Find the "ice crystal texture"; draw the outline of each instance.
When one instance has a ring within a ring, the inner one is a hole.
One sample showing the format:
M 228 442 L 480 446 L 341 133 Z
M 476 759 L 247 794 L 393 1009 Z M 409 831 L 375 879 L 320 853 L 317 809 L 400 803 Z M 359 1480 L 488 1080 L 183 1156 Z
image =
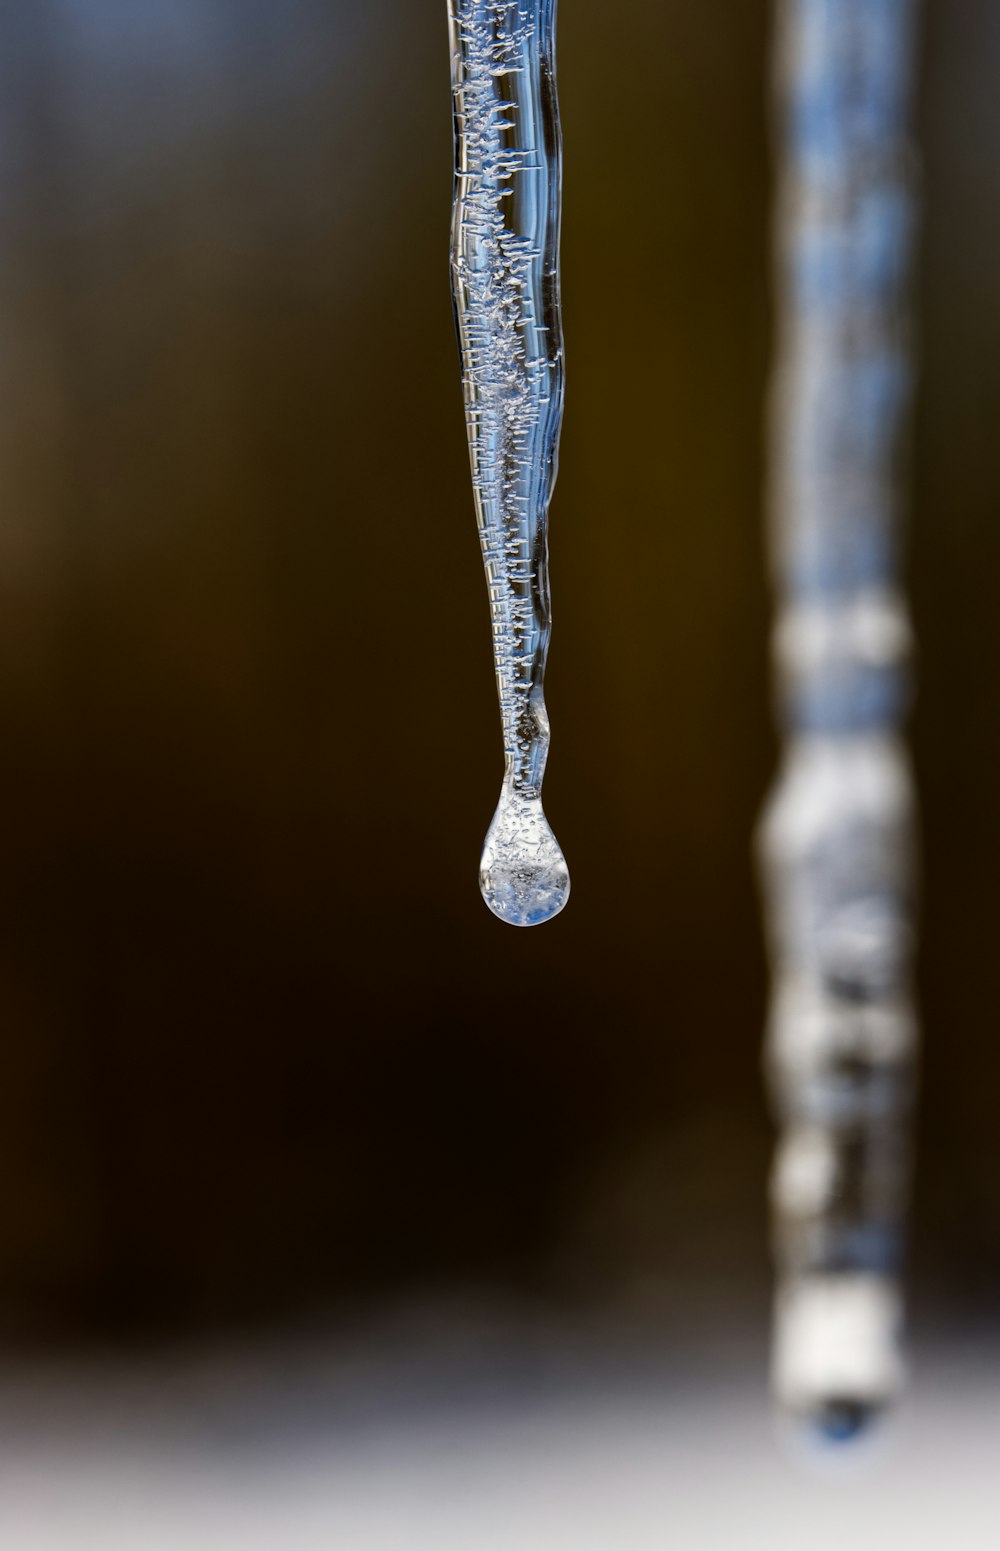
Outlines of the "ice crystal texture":
M 907 125 L 915 0 L 778 0 L 778 345 L 772 393 L 771 522 L 778 605 L 774 649 L 785 740 L 783 766 L 761 830 L 774 977 L 768 1050 L 782 1133 L 772 1182 L 778 1271 L 773 1379 L 781 1403 L 827 1438 L 852 1438 L 892 1400 L 901 1383 L 899 1267 L 908 1179 L 907 1126 L 916 1031 L 911 995 L 914 877 L 912 780 L 900 730 L 909 691 L 910 626 L 899 583 L 899 453 L 911 386 L 906 294 L 915 215 Z
M 566 863 L 542 809 L 541 792 L 549 741 L 543 682 L 550 632 L 547 517 L 556 471 L 563 393 L 563 366 L 558 273 L 561 153 L 554 69 L 555 0 L 449 0 L 456 162 L 452 242 L 452 277 L 475 505 L 488 587 L 505 759 L 501 797 L 482 852 L 480 884 L 485 901 L 498 918 L 525 927 L 550 919 L 565 906 L 570 886 Z

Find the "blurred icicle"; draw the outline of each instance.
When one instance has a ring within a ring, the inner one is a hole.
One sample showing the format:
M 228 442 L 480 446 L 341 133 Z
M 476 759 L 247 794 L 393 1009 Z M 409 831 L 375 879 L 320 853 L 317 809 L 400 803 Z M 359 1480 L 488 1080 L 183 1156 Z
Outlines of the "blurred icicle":
M 900 455 L 913 378 L 906 300 L 915 218 L 911 147 L 907 135 L 917 0 L 778 0 L 776 20 L 778 107 L 778 347 L 773 379 L 770 514 L 777 605 L 775 659 L 785 744 L 782 768 L 762 823 L 761 848 L 773 966 L 767 1061 L 782 1130 L 772 1181 L 777 1267 L 773 1378 L 781 1407 L 828 1438 L 852 1437 L 895 1398 L 903 1380 L 899 1278 L 908 1182 L 908 1140 L 916 1035 L 911 989 L 914 900 L 913 790 L 908 756 L 898 733 L 909 695 L 911 632 L 899 581 Z

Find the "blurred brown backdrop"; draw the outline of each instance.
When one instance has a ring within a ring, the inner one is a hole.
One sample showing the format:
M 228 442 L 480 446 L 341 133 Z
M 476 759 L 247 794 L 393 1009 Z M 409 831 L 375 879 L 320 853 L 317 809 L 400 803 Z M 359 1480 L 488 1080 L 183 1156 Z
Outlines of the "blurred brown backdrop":
M 0 981 L 5 1075 L 0 1094 L 0 1304 L 12 1336 L 227 1324 L 470 1279 L 559 1297 L 734 1296 L 763 1317 L 768 1124 L 758 1075 L 765 978 L 748 841 L 774 759 L 767 674 L 761 428 L 769 327 L 768 6 L 761 0 L 634 0 L 610 23 L 600 0 L 562 0 L 560 66 L 567 159 L 564 259 L 569 401 L 552 531 L 555 600 L 548 807 L 574 872 L 572 905 L 552 926 L 519 934 L 492 920 L 478 898 L 474 871 L 501 773 L 485 594 L 471 505 L 447 274 L 451 150 L 444 0 L 38 0 L 0 7 Z M 989 0 L 927 0 L 920 114 L 927 200 L 918 294 L 923 375 L 915 434 L 912 584 L 923 661 L 915 740 L 924 807 L 927 888 L 922 972 L 927 1038 L 915 1244 L 917 1303 L 972 1314 L 1000 1290 L 1000 1129 L 997 1125 L 998 737 L 995 702 L 1000 404 L 1000 14 Z

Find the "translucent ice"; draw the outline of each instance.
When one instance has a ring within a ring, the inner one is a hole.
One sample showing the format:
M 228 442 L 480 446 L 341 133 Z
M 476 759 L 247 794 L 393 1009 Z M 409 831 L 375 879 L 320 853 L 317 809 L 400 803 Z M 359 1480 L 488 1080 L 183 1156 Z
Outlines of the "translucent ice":
M 568 871 L 540 803 L 549 739 L 543 684 L 550 630 L 547 530 L 548 507 L 556 475 L 563 395 L 563 367 L 558 266 L 561 177 L 561 151 L 554 69 L 555 0 L 449 0 L 456 162 L 451 262 L 474 498 L 489 595 L 505 758 L 502 797 L 483 849 L 480 877 L 484 900 L 499 918 L 523 927 L 547 920 L 564 907 L 569 891 Z
M 899 577 L 900 448 L 912 378 L 906 285 L 915 217 L 907 118 L 916 0 L 778 0 L 779 159 L 777 356 L 772 387 L 771 521 L 778 608 L 774 654 L 786 741 L 783 763 L 760 833 L 774 973 L 767 1057 L 782 1130 L 772 1181 L 778 1279 L 773 1370 L 776 1393 L 786 1409 L 827 1440 L 846 1441 L 862 1433 L 896 1396 L 902 1382 L 900 1272 L 909 1169 L 908 1131 L 916 1035 L 911 986 L 914 919 L 914 799 L 908 757 L 899 732 L 909 694 L 911 634 Z
M 485 841 L 481 862 L 480 881 L 483 896 L 492 911 L 501 919 L 518 926 L 529 926 L 548 919 L 564 907 L 570 888 L 568 869 L 556 839 L 543 813 L 540 800 L 505 790 Z

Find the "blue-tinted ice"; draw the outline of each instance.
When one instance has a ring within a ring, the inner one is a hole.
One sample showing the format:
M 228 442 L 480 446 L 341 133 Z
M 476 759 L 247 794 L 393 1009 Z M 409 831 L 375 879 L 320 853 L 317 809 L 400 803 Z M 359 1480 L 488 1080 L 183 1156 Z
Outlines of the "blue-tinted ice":
M 563 908 L 570 892 L 568 868 L 541 806 L 542 782 L 550 740 L 542 685 L 551 630 L 546 518 L 555 478 L 563 396 L 563 366 L 558 265 L 561 182 L 561 151 L 554 68 L 555 0 L 449 0 L 456 157 L 456 178 L 452 239 L 452 278 L 476 512 L 489 594 L 505 759 L 501 797 L 481 855 L 480 884 L 485 901 L 498 918 L 525 927 L 550 919 Z
M 780 1403 L 813 1432 L 831 1441 L 854 1441 L 891 1402 L 902 1384 L 900 1268 L 909 1165 L 908 1129 L 916 1032 L 911 986 L 914 903 L 914 793 L 901 727 L 910 689 L 911 631 L 899 573 L 901 484 L 898 467 L 913 374 L 907 296 L 915 207 L 907 126 L 916 0 L 777 0 L 779 116 L 777 357 L 772 392 L 771 518 L 778 611 L 775 633 L 777 677 L 786 740 L 782 768 L 763 824 L 762 844 L 774 976 L 769 1035 L 769 1063 L 782 1130 L 772 1183 L 778 1265 L 773 1378 Z

